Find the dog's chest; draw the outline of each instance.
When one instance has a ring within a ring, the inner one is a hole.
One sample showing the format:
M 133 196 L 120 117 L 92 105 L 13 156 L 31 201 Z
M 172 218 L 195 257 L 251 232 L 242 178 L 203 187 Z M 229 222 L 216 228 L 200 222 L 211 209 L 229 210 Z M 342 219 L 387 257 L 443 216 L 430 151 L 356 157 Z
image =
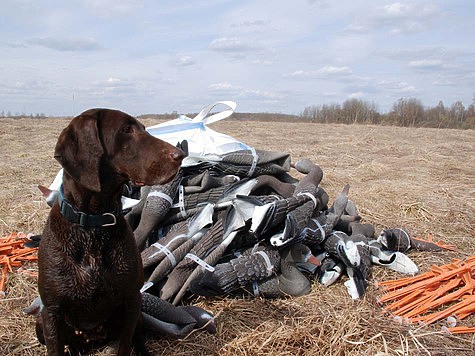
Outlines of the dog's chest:
M 67 262 L 62 269 L 64 278 L 70 286 L 73 297 L 83 299 L 96 298 L 109 293 L 116 293 L 127 280 L 133 272 L 134 266 L 133 251 L 127 251 L 126 245 L 111 233 L 83 231 L 78 235 L 75 243 L 67 244 L 63 246 L 65 249 Z

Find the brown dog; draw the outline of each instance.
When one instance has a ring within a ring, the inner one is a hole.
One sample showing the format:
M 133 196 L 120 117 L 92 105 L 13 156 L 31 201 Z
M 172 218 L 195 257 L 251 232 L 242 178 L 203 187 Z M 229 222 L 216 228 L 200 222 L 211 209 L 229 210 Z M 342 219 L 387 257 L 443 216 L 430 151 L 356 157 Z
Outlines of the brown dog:
M 182 151 L 150 135 L 136 119 L 120 111 L 104 109 L 91 109 L 74 118 L 59 136 L 54 155 L 64 168 L 63 183 L 58 199 L 52 208 L 43 233 L 39 250 L 39 292 L 44 305 L 37 323 L 37 337 L 46 344 L 49 355 L 62 355 L 66 344 L 72 353 L 82 352 L 86 348 L 116 339 L 120 342 L 118 355 L 129 355 L 134 346 L 136 353 L 146 353 L 145 347 L 135 330 L 140 318 L 141 300 L 140 289 L 143 284 L 143 268 L 133 235 L 121 212 L 121 195 L 124 183 L 130 180 L 137 185 L 153 185 L 166 183 L 175 176 L 184 156 Z

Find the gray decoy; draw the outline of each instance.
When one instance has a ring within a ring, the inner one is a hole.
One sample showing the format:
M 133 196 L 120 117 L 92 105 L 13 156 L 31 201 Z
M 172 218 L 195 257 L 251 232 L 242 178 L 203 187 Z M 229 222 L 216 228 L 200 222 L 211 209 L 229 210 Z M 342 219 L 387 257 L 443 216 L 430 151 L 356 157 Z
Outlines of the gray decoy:
M 190 284 L 194 279 L 198 278 L 207 270 L 206 266 L 214 266 L 219 261 L 238 233 L 245 225 L 245 223 L 241 216 L 234 208 L 227 209 L 227 215 L 225 218 L 225 224 L 223 234 L 223 239 L 216 248 L 215 248 L 203 259 L 204 263 L 203 264 L 198 264 L 193 271 L 188 277 L 181 287 L 173 300 L 173 304 L 176 305 L 180 302 L 183 296 L 188 289 Z
M 208 296 L 229 294 L 239 288 L 244 287 L 253 282 L 260 281 L 280 272 L 280 262 L 281 258 L 279 252 L 274 248 L 257 245 L 255 247 L 247 249 L 239 256 L 225 263 L 216 264 L 214 272 L 205 271 L 202 276 L 197 279 L 196 282 L 192 282 L 191 292 L 196 294 Z
M 171 253 L 184 243 L 189 240 L 195 241 L 202 236 L 202 233 L 197 235 L 199 231 L 203 232 L 206 228 L 211 226 L 213 222 L 212 218 L 214 210 L 212 204 L 201 207 L 200 213 L 191 218 L 186 221 L 179 222 L 173 225 L 174 228 L 169 230 L 164 237 L 150 246 L 141 253 L 142 261 L 144 268 L 156 265 L 161 262 L 164 258 L 169 257 Z
M 309 279 L 298 269 L 298 264 L 310 262 L 320 266 L 320 261 L 313 256 L 309 247 L 302 244 L 295 244 L 284 249 L 281 253 L 280 274 L 272 277 L 262 282 L 252 283 L 254 284 L 252 289 L 254 294 L 266 298 L 276 298 L 288 296 L 301 296 L 309 293 L 311 289 L 311 285 Z
M 213 317 L 210 313 L 199 307 L 190 305 L 177 307 L 168 302 L 163 300 L 156 296 L 146 293 L 142 293 L 142 312 L 144 327 L 145 331 L 177 337 L 183 337 L 194 329 L 202 328 L 212 334 L 216 333 L 216 328 Z
M 412 237 L 405 229 L 399 228 L 393 228 L 391 229 L 383 229 L 380 234 L 377 240 L 387 249 L 391 251 L 407 252 L 410 249 L 414 249 L 420 251 L 431 251 L 436 252 L 444 250 L 444 245 L 441 246 L 433 242 L 429 241 L 420 240 Z
M 183 170 L 180 169 L 174 179 L 167 184 L 143 187 L 141 190 L 141 199 L 139 203 L 133 207 L 131 211 L 125 216 L 128 223 L 134 230 L 134 235 L 137 245 L 142 252 L 144 248 L 147 240 L 153 230 L 162 222 L 172 205 L 178 190 L 178 186 L 183 176 Z M 135 225 L 135 220 L 139 220 L 138 226 Z
M 371 272 L 371 255 L 368 240 L 364 235 L 357 235 L 349 236 L 343 232 L 339 231 L 335 231 L 324 241 L 324 248 L 329 254 L 343 262 L 350 280 L 345 283 L 352 298 L 355 299 L 362 297 L 364 295 L 367 284 L 367 280 Z
M 172 298 L 179 290 L 196 267 L 196 264 L 203 260 L 214 248 L 222 242 L 225 224 L 224 217 L 225 213 L 223 210 L 221 215 L 216 220 L 216 221 L 199 241 L 187 252 L 182 260 L 178 262 L 168 275 L 168 277 L 164 285 L 160 291 L 160 297 L 165 300 Z
M 323 260 L 322 260 L 318 275 L 318 279 L 321 284 L 327 287 L 333 284 L 346 272 L 346 268 L 344 264 L 338 259 L 328 254 L 327 254 Z

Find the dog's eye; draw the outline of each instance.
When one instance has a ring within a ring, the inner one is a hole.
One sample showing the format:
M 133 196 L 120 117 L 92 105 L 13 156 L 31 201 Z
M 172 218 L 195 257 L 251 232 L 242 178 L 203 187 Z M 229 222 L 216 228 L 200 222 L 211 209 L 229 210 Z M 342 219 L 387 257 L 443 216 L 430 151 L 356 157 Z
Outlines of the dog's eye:
M 123 133 L 133 133 L 134 130 L 132 126 L 131 125 L 127 125 L 123 127 L 122 130 Z

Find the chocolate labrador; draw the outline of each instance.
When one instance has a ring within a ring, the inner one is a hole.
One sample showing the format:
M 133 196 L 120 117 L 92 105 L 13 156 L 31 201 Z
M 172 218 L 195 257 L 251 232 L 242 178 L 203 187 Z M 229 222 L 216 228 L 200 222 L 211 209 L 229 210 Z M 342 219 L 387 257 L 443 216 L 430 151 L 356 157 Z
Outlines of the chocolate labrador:
M 181 150 L 150 135 L 136 119 L 121 111 L 105 109 L 91 109 L 74 118 L 59 136 L 54 155 L 64 169 L 63 182 L 57 199 L 52 208 L 44 229 L 39 249 L 39 275 L 38 288 L 44 307 L 37 322 L 37 333 L 39 340 L 45 342 L 49 355 L 63 355 L 67 344 L 71 353 L 83 352 L 88 346 L 101 344 L 113 340 L 119 340 L 118 355 L 129 355 L 133 349 L 138 353 L 148 353 L 138 331 L 141 312 L 141 297 L 140 290 L 143 285 L 143 268 L 133 235 L 122 214 L 121 195 L 124 183 L 131 181 L 137 185 L 153 185 L 166 183 L 176 175 L 184 155 Z

